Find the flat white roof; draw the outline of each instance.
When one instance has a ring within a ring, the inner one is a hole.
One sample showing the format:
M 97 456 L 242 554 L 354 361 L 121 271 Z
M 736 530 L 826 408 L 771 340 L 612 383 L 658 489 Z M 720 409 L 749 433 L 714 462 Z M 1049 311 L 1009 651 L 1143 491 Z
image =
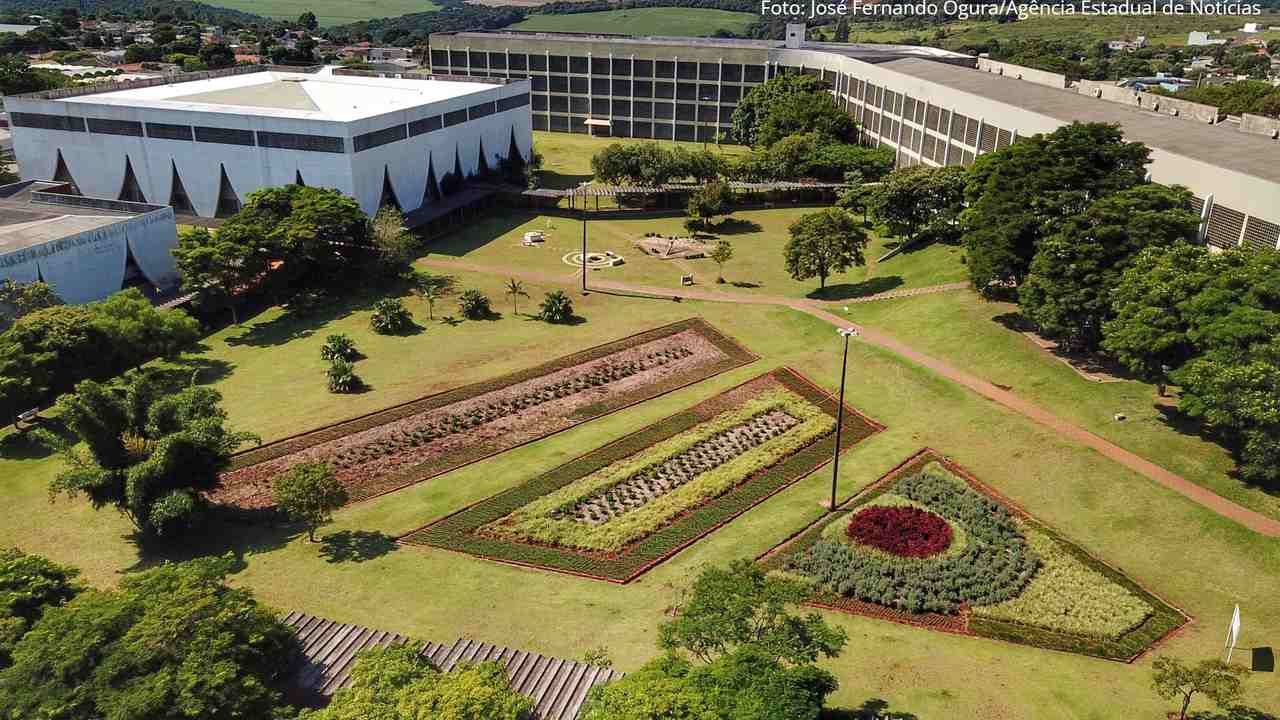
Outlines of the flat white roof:
M 492 89 L 496 86 L 491 83 L 267 72 L 259 72 L 208 79 L 99 93 L 68 98 L 61 102 L 83 104 L 261 115 L 316 120 L 350 121 L 416 107 Z

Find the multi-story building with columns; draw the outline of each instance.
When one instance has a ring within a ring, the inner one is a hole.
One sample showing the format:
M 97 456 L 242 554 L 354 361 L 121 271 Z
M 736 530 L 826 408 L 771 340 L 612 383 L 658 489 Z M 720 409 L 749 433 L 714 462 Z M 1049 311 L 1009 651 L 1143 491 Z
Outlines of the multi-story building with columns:
M 1152 147 L 1151 178 L 1158 182 L 1190 187 L 1202 217 L 1201 236 L 1212 246 L 1280 247 L 1280 143 L 1270 138 L 1099 99 L 1067 87 L 1064 79 L 1057 87 L 976 69 L 976 58 L 937 49 L 911 46 L 805 42 L 802 26 L 789 26 L 786 41 L 493 31 L 440 33 L 431 36 L 432 72 L 463 76 L 529 80 L 533 129 L 538 130 L 708 142 L 729 131 L 733 109 L 750 89 L 779 74 L 793 72 L 820 76 L 830 83 L 837 102 L 859 121 L 865 142 L 893 148 L 899 165 L 960 165 L 1035 133 L 1050 132 L 1073 121 L 1118 123 L 1128 138 Z

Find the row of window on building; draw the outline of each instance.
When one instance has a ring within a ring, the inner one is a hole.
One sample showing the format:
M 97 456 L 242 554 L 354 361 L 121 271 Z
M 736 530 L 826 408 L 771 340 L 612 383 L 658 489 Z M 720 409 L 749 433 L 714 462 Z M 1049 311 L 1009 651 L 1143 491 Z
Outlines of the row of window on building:
M 344 137 L 294 133 L 108 119 L 34 113 L 15 112 L 10 115 L 11 125 L 39 129 L 138 137 L 330 153 L 346 153 Z M 508 110 L 529 105 L 530 95 L 525 93 L 405 123 L 401 123 L 353 137 L 353 151 L 357 153 L 396 141 L 457 125 Z
M 472 74 L 484 70 L 487 74 L 531 72 L 602 76 L 625 78 L 656 78 L 732 82 L 755 84 L 763 83 L 767 77 L 769 67 L 765 64 L 749 64 L 716 62 L 595 57 L 532 53 L 512 53 L 462 50 L 432 50 L 431 61 L 433 71 L 442 73 L 447 69 L 453 74 Z

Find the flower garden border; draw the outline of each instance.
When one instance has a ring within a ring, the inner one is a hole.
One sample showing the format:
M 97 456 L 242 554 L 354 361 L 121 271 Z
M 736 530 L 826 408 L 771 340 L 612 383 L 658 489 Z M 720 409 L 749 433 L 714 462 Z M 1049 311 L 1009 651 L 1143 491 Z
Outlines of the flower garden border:
M 422 397 L 283 438 L 234 454 L 228 472 L 276 459 L 331 441 L 422 413 L 434 410 L 512 385 L 530 380 L 689 330 L 696 331 L 728 357 L 711 365 L 650 385 L 646 393 L 631 393 L 616 405 L 606 404 L 593 413 L 578 413 L 571 425 L 529 438 L 517 444 L 492 451 L 468 453 L 466 447 L 413 469 L 399 482 L 370 494 L 353 498 L 352 503 L 361 502 L 385 495 L 437 476 L 547 438 L 591 421 L 689 386 L 758 360 L 757 355 L 700 317 L 692 317 L 582 350 L 533 367 Z
M 479 535 L 476 529 L 601 468 L 687 430 L 721 412 L 730 393 L 769 377 L 834 418 L 839 407 L 834 397 L 791 368 L 783 366 L 757 376 L 686 409 L 571 460 L 516 487 L 477 502 L 397 538 L 399 544 L 446 549 L 505 564 L 557 572 L 620 584 L 627 584 L 755 506 L 830 463 L 835 440 L 832 432 L 772 465 L 757 472 L 723 494 L 689 508 L 648 535 L 613 553 L 592 552 Z M 846 404 L 841 440 L 841 452 L 885 429 L 885 426 Z
M 1092 555 L 1078 544 L 1034 517 L 1021 506 L 982 481 L 954 461 L 931 448 L 925 446 L 860 491 L 839 503 L 837 512 L 821 516 L 757 557 L 756 561 L 769 570 L 782 570 L 786 557 L 807 549 L 821 537 L 823 529 L 884 493 L 898 479 L 916 472 L 936 461 L 976 491 L 998 502 L 1021 521 L 1050 536 L 1085 565 L 1137 595 L 1153 607 L 1154 611 L 1141 625 L 1117 639 L 1101 639 L 1058 632 L 1013 622 L 977 616 L 965 610 L 955 616 L 932 613 L 916 613 L 840 596 L 828 591 L 819 591 L 807 603 L 813 607 L 875 618 L 928 629 L 996 640 L 1127 663 L 1132 663 L 1194 620 L 1189 614 L 1160 597 L 1106 562 Z

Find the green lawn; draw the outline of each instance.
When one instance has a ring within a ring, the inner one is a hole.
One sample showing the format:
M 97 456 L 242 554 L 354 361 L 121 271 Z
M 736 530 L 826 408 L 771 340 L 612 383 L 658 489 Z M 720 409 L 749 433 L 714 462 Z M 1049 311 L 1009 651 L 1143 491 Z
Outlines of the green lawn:
M 274 309 L 212 336 L 182 363 L 223 392 L 231 423 L 270 440 L 428 393 L 493 376 L 692 315 L 700 315 L 762 356 L 756 363 L 413 487 L 342 510 L 322 535 L 349 539 L 354 532 L 399 535 L 782 364 L 790 366 L 832 391 L 839 383 L 840 344 L 831 326 L 802 313 L 770 306 L 648 300 L 606 294 L 572 295 L 582 324 L 552 327 L 512 313 L 500 290 L 505 278 L 457 272 L 458 284 L 488 291 L 502 317 L 491 321 L 429 322 L 420 303 L 407 301 L 425 330 L 405 337 L 376 336 L 367 329 L 372 293 L 309 319 L 293 319 Z M 926 444 L 945 453 L 1052 526 L 1198 619 L 1160 649 L 1195 661 L 1220 654 L 1223 628 L 1236 602 L 1245 616 L 1239 661 L 1247 663 L 1251 647 L 1275 646 L 1280 637 L 1280 541 L 1262 538 L 1010 411 L 882 350 L 855 342 L 849 348 L 848 401 L 889 428 L 851 449 L 840 464 L 840 495 L 853 493 Z M 572 658 L 605 644 L 620 668 L 629 671 L 654 654 L 655 629 L 699 565 L 760 553 L 817 516 L 831 478 L 821 471 L 760 505 L 630 585 L 622 586 L 492 563 L 446 551 L 357 542 L 374 556 L 331 563 L 301 537 L 282 528 L 242 524 L 215 525 L 193 552 L 234 552 L 242 562 L 233 582 L 251 588 L 272 605 L 445 641 L 464 636 Z M 865 618 L 830 615 L 851 637 L 843 657 L 828 664 L 841 680 L 834 702 L 852 709 L 876 697 L 921 718 L 1072 718 L 1157 717 L 1170 707 L 1150 693 L 1149 658 L 1127 665 L 980 639 L 957 637 Z M 150 562 L 129 542 L 127 524 L 111 510 L 93 511 L 85 500 L 48 500 L 47 483 L 60 461 L 10 441 L 0 452 L 0 483 L 4 491 L 0 546 L 13 545 L 81 566 L 91 583 L 108 584 Z M 963 292 L 857 307 L 857 319 L 880 324 L 929 352 L 972 344 L 975 364 L 987 353 L 1021 356 L 978 312 L 951 314 L 929 310 L 933 303 L 967 308 Z M 1074 384 L 1045 364 L 1022 357 L 992 378 L 1031 394 L 1069 417 L 1101 408 L 1094 386 Z M 360 395 L 326 393 L 319 345 L 330 332 L 349 333 L 365 356 L 356 369 L 371 388 Z M 1261 709 L 1280 708 L 1280 688 L 1270 675 L 1254 674 L 1247 682 L 1247 703 Z M 1219 464 L 1224 456 L 1212 446 L 1187 439 L 1187 463 Z M 1153 445 L 1148 457 L 1163 463 L 1168 445 Z M 535 301 L 550 286 L 525 283 Z M 967 354 L 952 348 L 945 354 L 959 364 Z M 1149 424 L 1135 416 L 1127 428 Z
M 744 31 L 753 22 L 759 19 L 758 14 L 699 8 L 653 7 L 583 13 L 547 15 L 532 15 L 511 27 L 516 30 L 527 31 L 598 33 L 622 33 L 630 35 L 660 35 L 693 37 L 713 35 L 717 30 Z
M 738 211 L 714 233 L 716 238 L 728 239 L 734 246 L 734 258 L 724 267 L 725 284 L 716 284 L 717 268 L 711 259 L 666 260 L 643 253 L 632 244 L 646 232 L 686 235 L 683 215 L 640 219 L 600 219 L 588 221 L 588 251 L 595 252 L 611 251 L 625 258 L 625 265 L 589 271 L 589 283 L 599 279 L 679 290 L 681 274 L 693 274 L 696 285 L 743 295 L 801 298 L 814 294 L 819 288 L 818 280 L 793 281 L 785 271 L 783 253 L 790 224 L 815 207 Z M 553 274 L 567 282 L 580 278 L 581 270 L 564 262 L 565 255 L 581 251 L 582 224 L 576 219 L 521 213 L 503 213 L 474 222 L 461 231 L 432 242 L 429 248 L 432 260 L 447 261 L 453 259 L 485 265 L 514 267 L 522 270 Z M 828 294 L 824 298 L 843 299 L 886 291 L 961 281 L 965 278 L 957 246 L 935 245 L 900 254 L 881 263 L 875 261 L 897 242 L 872 233 L 865 255 L 866 264 L 828 278 Z M 525 231 L 542 230 L 548 241 L 535 247 L 522 247 L 521 240 Z
M 1082 378 L 1063 362 L 1035 346 L 1030 340 L 997 321 L 1013 317 L 1016 305 L 983 301 L 974 293 L 966 291 L 849 306 L 849 318 L 894 334 L 912 346 L 996 384 L 1011 386 L 1013 391 L 1131 451 L 1149 459 L 1240 504 L 1280 519 L 1280 494 L 1271 494 L 1230 477 L 1234 464 L 1225 449 L 1202 438 L 1191 429 L 1177 425 L 1171 406 L 1157 404 L 1154 387 L 1140 382 L 1097 383 Z M 1118 412 L 1126 416 L 1124 422 L 1113 419 Z
M 437 10 L 440 6 L 428 0 L 219 0 L 216 5 L 270 17 L 294 20 L 307 11 L 314 12 L 321 27 L 345 24 L 373 18 L 393 17 L 408 14 Z

